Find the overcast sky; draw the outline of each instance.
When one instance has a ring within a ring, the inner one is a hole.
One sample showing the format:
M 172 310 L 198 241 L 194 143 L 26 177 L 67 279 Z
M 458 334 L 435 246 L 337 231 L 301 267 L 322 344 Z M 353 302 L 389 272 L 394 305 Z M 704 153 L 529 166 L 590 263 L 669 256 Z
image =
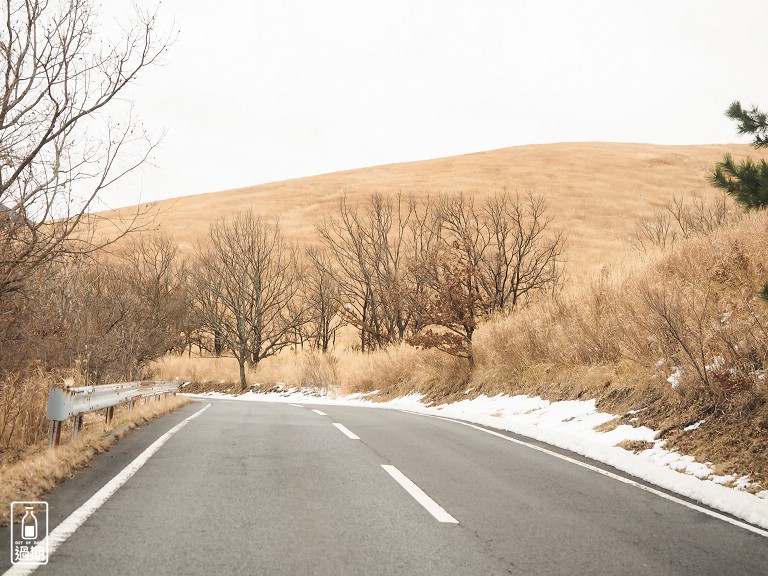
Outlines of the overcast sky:
M 163 27 L 179 31 L 162 67 L 143 72 L 130 95 L 148 129 L 168 132 L 153 157 L 154 165 L 103 196 L 111 207 L 366 166 L 439 157 L 533 143 L 601 141 L 689 144 L 740 141 L 723 111 L 733 99 L 768 108 L 768 0 L 644 0 L 640 1 L 446 0 L 163 0 L 159 10 Z M 108 19 L 119 5 L 130 6 L 134 0 L 110 0 L 102 10 Z M 156 2 L 138 0 L 139 5 L 154 6 Z

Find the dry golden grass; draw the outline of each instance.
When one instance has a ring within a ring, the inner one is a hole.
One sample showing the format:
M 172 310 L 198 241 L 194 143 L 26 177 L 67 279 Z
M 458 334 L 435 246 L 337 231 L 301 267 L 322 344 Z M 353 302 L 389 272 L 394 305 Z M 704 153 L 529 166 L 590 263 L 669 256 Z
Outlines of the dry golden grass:
M 9 519 L 10 503 L 15 500 L 37 500 L 52 489 L 62 480 L 73 475 L 78 470 L 84 467 L 93 456 L 106 450 L 129 431 L 152 419 L 175 410 L 191 401 L 183 396 L 172 396 L 160 401 L 136 406 L 132 411 L 123 406 L 117 408 L 112 422 L 109 426 L 104 423 L 103 413 L 88 414 L 79 438 L 75 441 L 68 441 L 71 430 L 71 422 L 62 432 L 62 445 L 54 450 L 47 450 L 47 440 L 28 447 L 20 458 L 12 462 L 0 465 L 0 526 L 7 525 Z
M 548 399 L 597 398 L 599 410 L 625 415 L 611 424 L 646 425 L 660 431 L 671 447 L 718 465 L 718 473 L 748 474 L 764 488 L 768 487 L 768 414 L 768 303 L 757 296 L 768 277 L 768 212 L 755 213 L 706 237 L 684 241 L 674 250 L 640 266 L 624 279 L 604 276 L 578 293 L 555 303 L 541 304 L 484 326 L 475 335 L 477 366 L 472 382 L 477 391 L 489 394 L 514 391 L 539 394 Z M 667 378 L 680 369 L 679 385 L 674 389 Z M 692 432 L 682 430 L 701 419 L 707 423 Z M 627 415 L 627 410 L 645 408 L 640 414 Z
M 150 364 L 148 369 L 155 379 L 167 381 L 177 380 L 182 384 L 186 382 L 211 384 L 223 390 L 233 387 L 239 388 L 239 367 L 235 358 L 224 356 L 218 358 L 212 357 L 206 357 L 178 355 L 169 354 Z M 246 366 L 246 377 L 248 382 L 252 383 L 256 381 L 255 371 Z
M 248 382 L 265 391 L 276 385 L 298 388 L 311 389 L 334 396 L 344 394 L 363 393 L 380 390 L 375 400 L 382 401 L 414 392 L 429 394 L 437 398 L 453 392 L 464 391 L 470 374 L 465 361 L 453 358 L 435 350 L 419 350 L 404 344 L 365 354 L 349 350 L 337 350 L 327 354 L 311 351 L 298 353 L 286 352 L 262 361 L 256 370 L 249 371 Z M 215 391 L 240 394 L 237 361 L 230 357 L 213 358 L 205 357 L 168 355 L 153 363 L 150 368 L 154 377 L 193 383 L 182 389 L 187 392 Z
M 391 195 L 400 191 L 420 197 L 446 192 L 461 191 L 479 197 L 503 191 L 534 192 L 545 196 L 556 218 L 555 224 L 564 230 L 568 239 L 566 255 L 570 274 L 577 279 L 589 278 L 602 264 L 620 266 L 633 252 L 628 240 L 636 219 L 649 216 L 653 208 L 679 196 L 698 195 L 708 197 L 716 194 L 706 181 L 707 172 L 728 151 L 737 159 L 758 155 L 747 145 L 663 146 L 641 144 L 593 143 L 567 143 L 515 147 L 440 159 L 365 168 L 226 191 L 184 197 L 158 202 L 150 211 L 157 216 L 152 226 L 169 232 L 189 249 L 192 242 L 206 234 L 210 224 L 217 219 L 250 208 L 268 217 L 279 217 L 283 229 L 292 238 L 307 241 L 314 239 L 314 227 L 325 217 L 336 214 L 340 197 L 345 193 L 352 202 L 364 202 L 373 191 Z M 134 207 L 101 215 L 128 218 L 136 212 Z

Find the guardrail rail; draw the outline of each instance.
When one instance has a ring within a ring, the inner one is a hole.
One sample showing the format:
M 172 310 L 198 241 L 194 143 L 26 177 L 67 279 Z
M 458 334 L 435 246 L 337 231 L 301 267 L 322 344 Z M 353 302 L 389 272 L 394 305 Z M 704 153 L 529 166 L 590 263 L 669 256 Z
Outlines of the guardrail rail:
M 137 399 L 142 399 L 145 404 L 153 398 L 158 400 L 169 395 L 175 395 L 178 390 L 178 382 L 156 381 L 138 381 L 94 386 L 54 388 L 50 391 L 47 406 L 47 417 L 51 422 L 49 441 L 49 449 L 60 445 L 62 422 L 74 417 L 72 437 L 73 441 L 78 437 L 83 421 L 83 414 L 106 409 L 106 423 L 111 422 L 114 414 L 114 407 L 123 403 L 129 403 L 132 408 Z

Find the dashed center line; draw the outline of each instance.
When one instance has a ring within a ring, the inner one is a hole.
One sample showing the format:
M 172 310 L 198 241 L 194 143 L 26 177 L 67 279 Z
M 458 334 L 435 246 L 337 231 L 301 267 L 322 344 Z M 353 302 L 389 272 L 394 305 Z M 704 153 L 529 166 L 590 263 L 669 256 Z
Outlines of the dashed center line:
M 317 414 L 322 416 L 326 416 L 327 414 L 321 411 L 316 409 L 312 409 L 312 413 L 313 412 Z
M 303 408 L 303 406 L 301 405 L 289 403 L 290 406 L 299 407 L 299 408 Z
M 458 524 L 457 520 L 447 512 L 421 489 L 393 465 L 382 465 L 382 468 L 387 472 L 420 504 L 438 521 L 444 523 L 453 523 Z
M 356 435 L 353 433 L 342 424 L 338 423 L 333 423 L 333 425 L 337 428 L 349 438 L 355 440 L 359 440 L 360 438 Z

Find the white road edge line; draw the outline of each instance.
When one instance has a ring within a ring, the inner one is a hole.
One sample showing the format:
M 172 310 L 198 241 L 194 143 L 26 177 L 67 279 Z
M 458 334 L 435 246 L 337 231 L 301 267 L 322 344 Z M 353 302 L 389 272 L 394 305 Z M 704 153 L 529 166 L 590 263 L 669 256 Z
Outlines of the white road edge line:
M 159 448 L 188 423 L 199 416 L 212 405 L 208 404 L 203 408 L 179 423 L 157 439 L 136 458 L 89 499 L 73 512 L 52 531 L 47 538 L 49 560 L 55 551 L 96 511 L 157 452 Z M 16 564 L 6 571 L 2 576 L 20 576 L 30 574 L 40 566 Z M 38 546 L 45 546 L 45 540 L 43 540 Z
M 353 433 L 342 424 L 338 423 L 333 423 L 333 425 L 337 428 L 349 438 L 355 440 L 359 440 L 360 438 L 356 435 Z
M 327 416 L 327 414 L 321 411 L 316 409 L 312 409 L 312 413 L 313 412 L 319 415 L 323 416 Z
M 304 406 L 296 404 L 289 403 L 290 406 L 299 407 L 299 408 L 303 408 Z
M 545 448 L 463 421 L 441 416 L 420 413 L 407 410 L 401 410 L 404 412 L 452 422 L 473 428 L 512 442 L 547 454 L 568 462 L 596 472 L 624 483 L 654 494 L 664 499 L 680 504 L 689 508 L 726 522 L 764 537 L 768 537 L 768 531 L 711 510 L 676 497 L 636 481 Z
M 393 465 L 381 465 L 384 470 L 396 481 L 420 504 L 438 521 L 444 523 L 453 523 L 458 524 L 458 521 L 448 513 L 421 489 Z

